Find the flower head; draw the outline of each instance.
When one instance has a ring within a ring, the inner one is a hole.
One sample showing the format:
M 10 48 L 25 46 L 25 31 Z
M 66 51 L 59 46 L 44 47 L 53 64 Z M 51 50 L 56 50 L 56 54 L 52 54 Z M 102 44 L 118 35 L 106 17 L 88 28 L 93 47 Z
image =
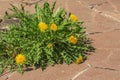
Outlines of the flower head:
M 83 62 L 83 57 L 81 55 L 76 61 L 77 64 L 79 64 Z
M 57 25 L 53 23 L 52 25 L 51 23 L 50 29 L 54 31 L 58 30 L 57 29 Z
M 46 30 L 47 30 L 48 26 L 46 23 L 42 22 L 41 21 L 38 25 L 38 26 L 42 33 L 43 32 Z
M 73 36 L 70 36 L 69 41 L 70 43 L 75 44 L 77 43 L 77 38 Z
M 72 14 L 70 15 L 70 19 L 74 22 L 78 21 L 78 19 L 76 15 Z
M 18 54 L 15 59 L 17 64 L 23 64 L 26 60 L 25 56 L 22 54 Z
M 50 43 L 46 46 L 49 48 L 50 48 L 54 45 L 51 43 Z

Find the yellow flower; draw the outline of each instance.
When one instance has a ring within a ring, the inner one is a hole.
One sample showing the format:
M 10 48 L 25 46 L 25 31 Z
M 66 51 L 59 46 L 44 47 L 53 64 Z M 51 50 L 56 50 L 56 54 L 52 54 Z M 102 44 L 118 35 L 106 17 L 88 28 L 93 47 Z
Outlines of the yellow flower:
M 79 64 L 83 62 L 83 57 L 81 55 L 76 61 L 77 64 Z
M 51 23 L 50 29 L 54 31 L 58 30 L 57 29 L 57 25 L 53 23 L 52 25 Z
M 18 54 L 15 59 L 17 64 L 23 64 L 26 60 L 25 56 L 22 54 Z
M 75 44 L 77 43 L 77 38 L 73 36 L 69 36 L 71 37 L 69 39 L 70 43 Z
M 76 15 L 72 14 L 70 15 L 70 19 L 74 22 L 78 21 L 78 19 Z
M 47 30 L 48 26 L 46 23 L 42 22 L 41 21 L 38 25 L 38 26 L 42 33 L 43 32 L 46 30 Z
M 46 46 L 49 48 L 50 48 L 54 45 L 50 43 Z

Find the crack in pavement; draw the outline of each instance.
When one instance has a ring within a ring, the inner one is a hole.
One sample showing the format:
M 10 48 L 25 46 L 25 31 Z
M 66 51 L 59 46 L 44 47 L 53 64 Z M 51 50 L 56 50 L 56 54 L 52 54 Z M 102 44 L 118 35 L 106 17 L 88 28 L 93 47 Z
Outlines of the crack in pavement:
M 115 31 L 119 31 L 120 29 L 115 28 L 113 29 L 109 29 L 105 31 L 99 32 L 99 31 L 87 33 L 85 34 L 90 35 L 103 34 L 109 32 Z
M 92 9 L 98 6 L 100 6 L 109 2 L 106 1 L 101 3 L 95 4 L 91 4 L 89 5 L 90 9 Z
M 118 70 L 113 68 L 105 67 L 94 67 L 94 68 L 107 70 L 114 71 L 120 71 Z
M 113 68 L 105 67 L 94 66 L 89 64 L 87 64 L 87 67 L 81 71 L 79 72 L 71 79 L 69 80 L 74 80 L 87 71 L 91 68 L 93 68 L 105 70 L 113 71 L 117 71 L 118 73 L 119 70 Z
M 38 0 L 34 2 L 31 2 L 25 1 L 26 2 L 22 1 L 23 4 L 30 6 L 39 2 L 43 1 L 45 0 Z
M 103 12 L 95 8 L 95 6 L 99 6 L 103 4 L 102 3 L 100 4 L 92 4 L 92 5 L 88 7 L 85 5 L 81 3 L 83 2 L 79 1 L 78 2 L 79 4 L 94 11 L 95 12 L 99 13 L 101 15 L 116 21 L 119 22 L 120 22 L 120 20 L 118 16 L 120 15 L 120 14 L 118 14 L 110 12 Z M 114 15 L 114 16 L 113 17 L 113 15 Z M 116 16 L 116 17 L 115 18 L 115 16 Z
M 86 65 L 88 66 L 77 74 L 71 79 L 69 80 L 74 80 L 85 72 L 89 70 L 91 67 L 91 65 L 89 64 Z

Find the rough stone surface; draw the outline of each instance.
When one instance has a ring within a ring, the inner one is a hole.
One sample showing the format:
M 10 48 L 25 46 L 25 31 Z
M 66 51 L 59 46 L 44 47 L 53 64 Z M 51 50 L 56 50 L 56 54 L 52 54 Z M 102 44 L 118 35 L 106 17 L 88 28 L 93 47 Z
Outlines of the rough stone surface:
M 79 65 L 73 64 L 69 65 L 63 64 L 56 65 L 53 67 L 49 66 L 45 71 L 41 71 L 40 69 L 27 71 L 22 75 L 16 72 L 10 73 L 6 73 L 2 75 L 0 75 L 0 80 L 119 80 L 120 78 L 120 53 L 120 36 L 119 38 L 120 30 L 120 0 L 73 0 L 57 0 L 57 7 L 63 7 L 69 12 L 76 14 L 79 18 L 79 20 L 81 20 L 85 22 L 84 25 L 86 28 L 87 33 L 90 38 L 92 39 L 93 45 L 94 45 L 96 49 L 95 53 L 90 53 L 92 54 L 88 55 L 88 59 L 83 63 Z M 37 2 L 41 5 L 40 6 L 43 4 L 44 0 L 22 0 L 22 2 L 19 0 L 0 0 L 0 18 L 1 20 L 6 10 L 9 12 L 8 9 L 10 7 L 9 3 L 11 3 L 17 6 L 19 6 L 21 2 L 29 12 L 33 13 L 34 11 L 34 6 L 35 2 Z M 47 0 L 52 4 L 53 1 L 54 3 L 54 0 Z M 5 22 L 1 22 L 3 23 L 0 23 L 0 27 L 2 27 L 1 25 Z M 6 25 L 7 27 L 7 22 Z

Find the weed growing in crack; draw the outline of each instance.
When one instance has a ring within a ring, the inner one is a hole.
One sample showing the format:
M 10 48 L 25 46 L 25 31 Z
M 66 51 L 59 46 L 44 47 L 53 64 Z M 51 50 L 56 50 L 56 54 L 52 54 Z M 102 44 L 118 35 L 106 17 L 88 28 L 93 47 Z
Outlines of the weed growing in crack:
M 51 65 L 60 64 L 64 62 L 68 64 L 70 64 L 74 62 L 78 64 L 84 61 L 85 60 L 87 55 L 85 53 L 91 52 L 95 50 L 94 49 L 91 44 L 90 41 L 85 32 L 85 28 L 82 26 L 83 22 L 78 20 L 77 16 L 73 14 L 71 14 L 68 16 L 67 17 L 67 13 L 64 8 L 58 8 L 55 12 L 54 10 L 56 2 L 53 4 L 52 9 L 50 6 L 48 2 L 45 2 L 43 6 L 41 7 L 38 6 L 38 3 L 36 3 L 35 7 L 35 11 L 37 11 L 33 14 L 30 14 L 26 12 L 23 6 L 21 6 L 21 9 L 19 9 L 13 5 L 10 6 L 12 6 L 11 10 L 14 12 L 12 16 L 13 17 L 15 17 L 19 19 L 19 23 L 16 25 L 12 24 L 11 26 L 10 24 L 10 29 L 4 32 L 1 32 L 0 34 L 2 37 L 0 40 L 0 72 L 2 73 L 5 71 L 3 70 L 9 69 L 13 71 L 16 70 L 21 73 L 25 70 L 22 70 L 26 67 L 38 67 L 42 69 L 43 70 L 49 65 Z M 9 15 L 5 16 L 8 17 L 12 17 Z

